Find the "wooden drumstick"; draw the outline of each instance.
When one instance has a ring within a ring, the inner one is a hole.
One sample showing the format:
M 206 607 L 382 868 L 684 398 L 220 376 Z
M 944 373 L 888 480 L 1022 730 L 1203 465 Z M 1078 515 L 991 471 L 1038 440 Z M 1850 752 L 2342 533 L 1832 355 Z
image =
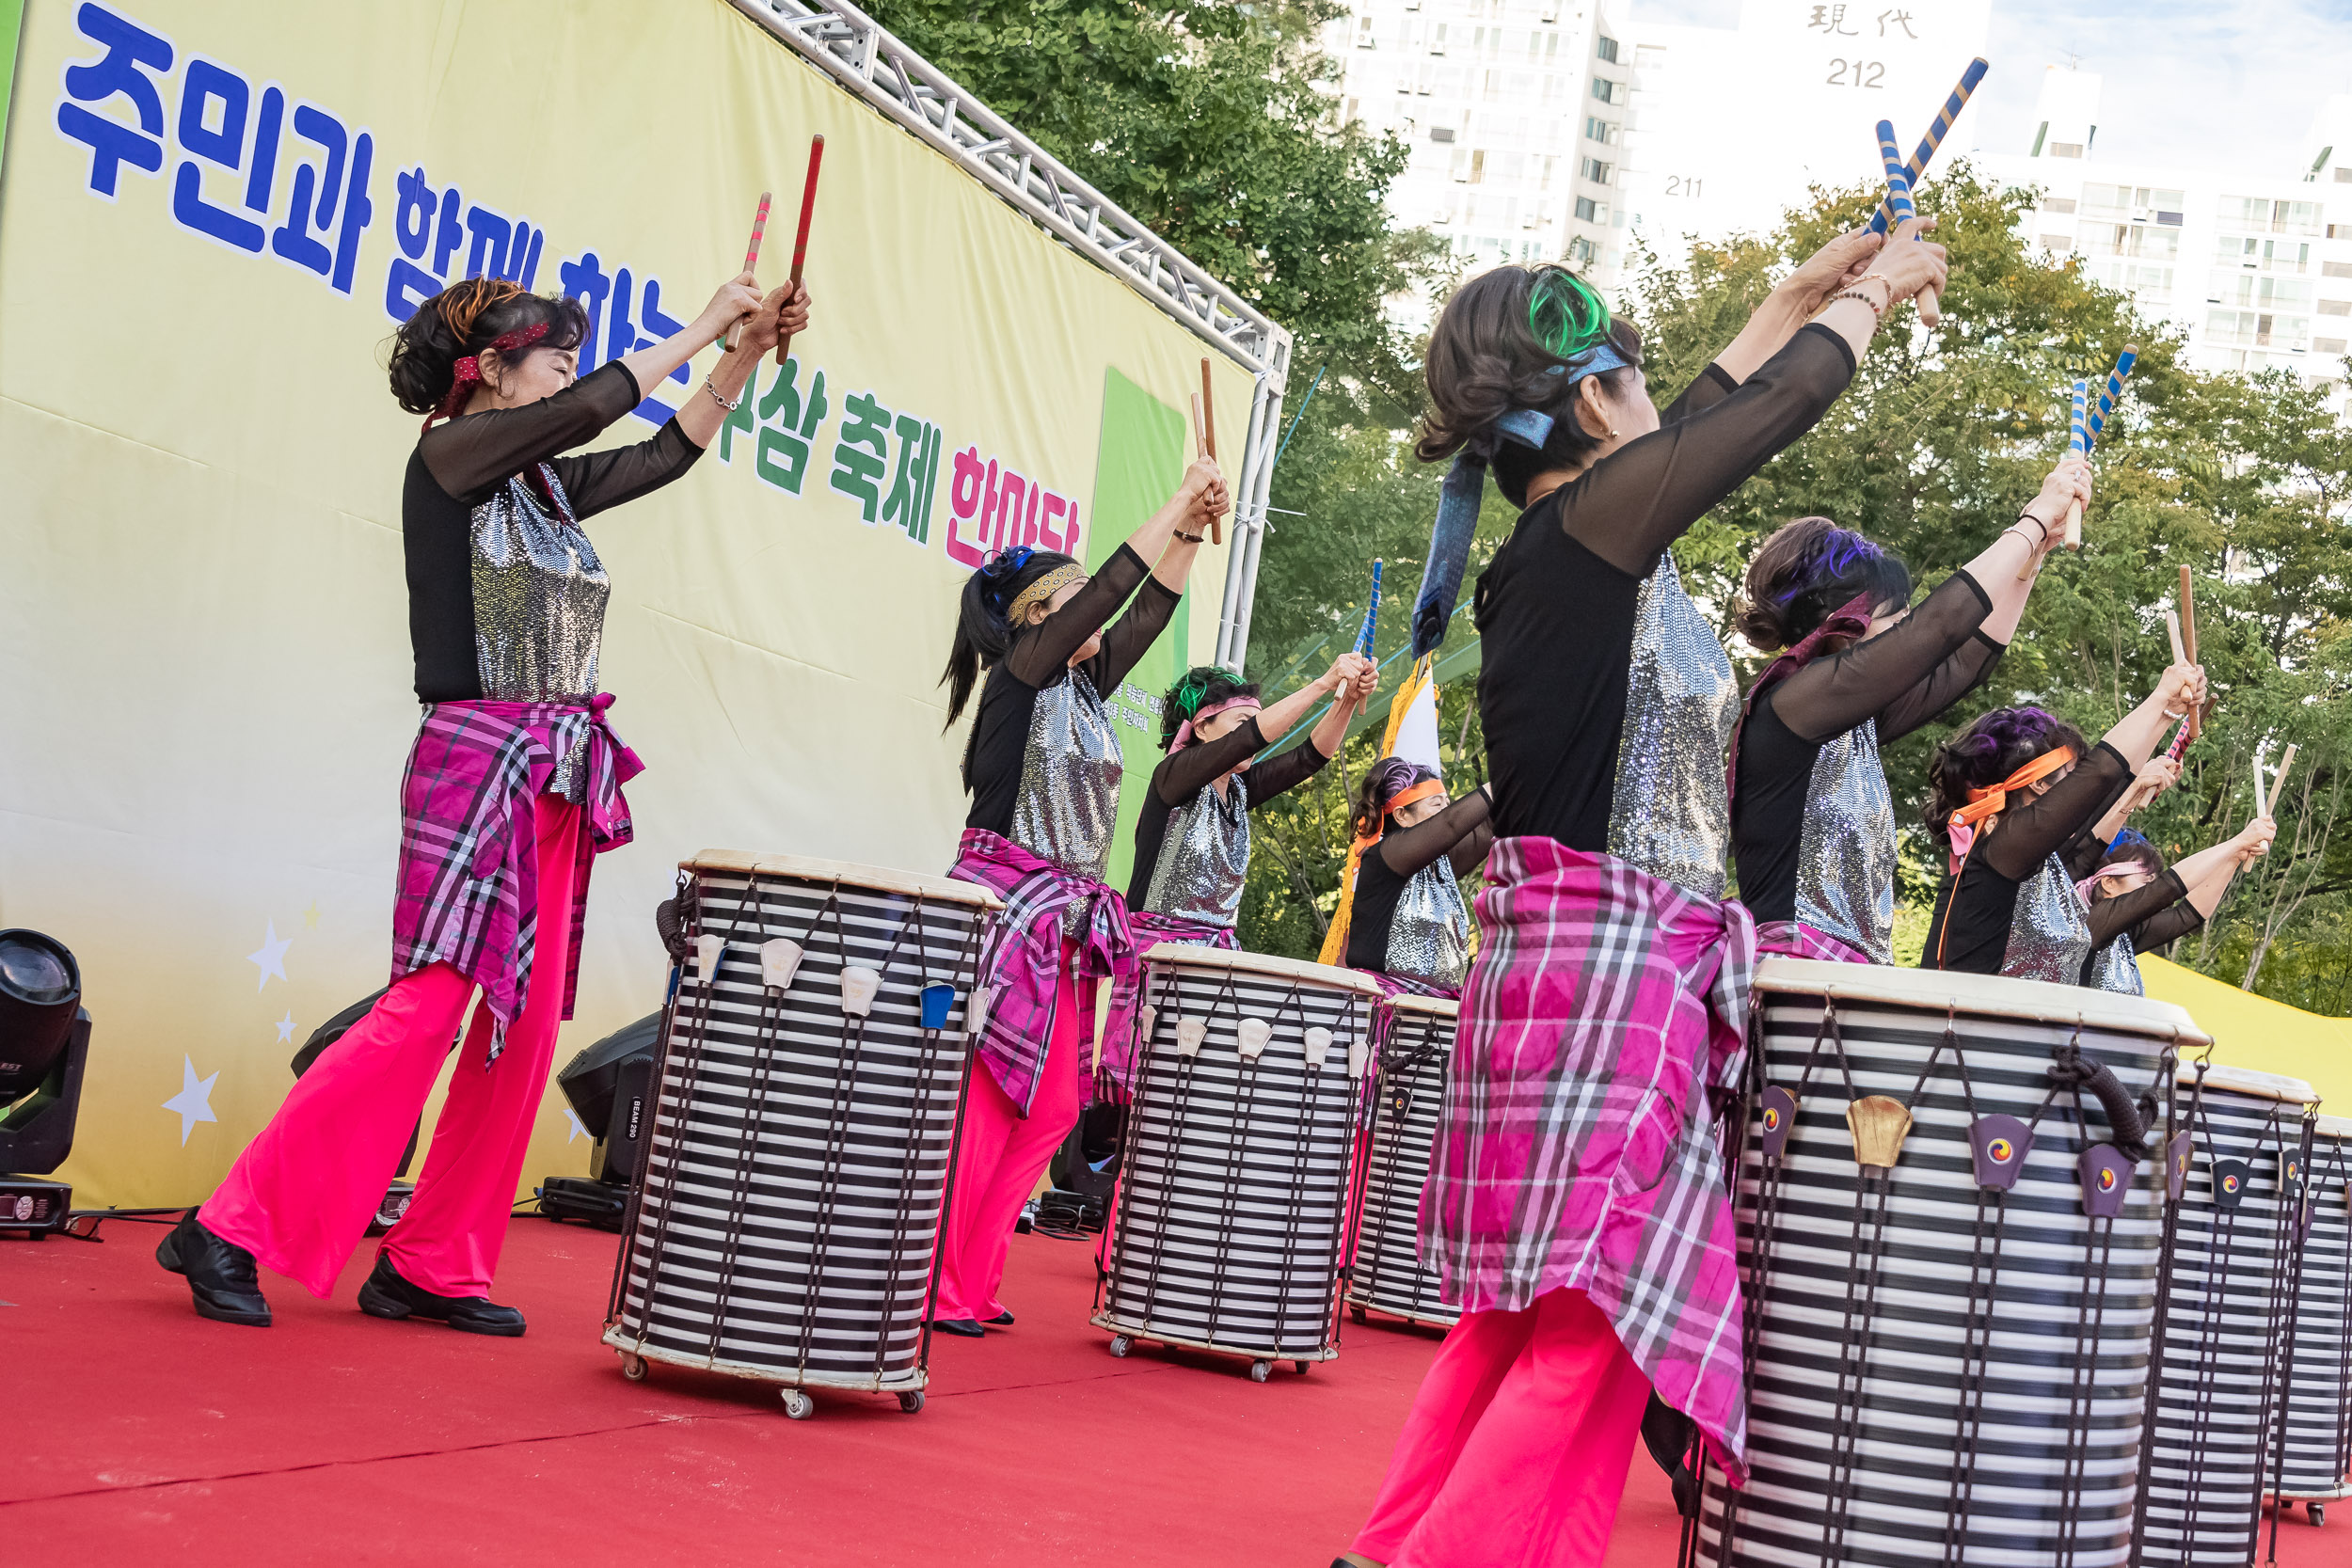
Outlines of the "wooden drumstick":
M 2297 748 L 2296 744 L 2290 743 L 2284 752 L 2277 768 L 2272 774 L 2262 815 L 2274 816 L 2282 793 L 2285 778 L 2296 755 Z
M 1215 459 L 1213 437 L 1208 421 L 1207 404 L 1203 393 L 1192 394 L 1191 404 L 1198 454 Z M 1211 542 L 1222 544 L 1220 518 L 1213 514 L 1209 521 Z M 1205 389 L 1207 362 L 1204 358 L 1203 365 Z
M 2171 607 L 2166 607 L 2164 612 L 2169 639 L 2172 662 L 2177 665 L 2188 662 L 2184 647 L 2181 625 L 2177 611 Z
M 2185 662 L 2192 665 L 2198 664 L 2198 642 L 2194 608 L 2192 570 L 2185 564 L 2179 568 L 2179 616 Z M 2189 708 L 2190 739 L 2194 741 L 2201 736 L 2201 704 L 2192 700 Z

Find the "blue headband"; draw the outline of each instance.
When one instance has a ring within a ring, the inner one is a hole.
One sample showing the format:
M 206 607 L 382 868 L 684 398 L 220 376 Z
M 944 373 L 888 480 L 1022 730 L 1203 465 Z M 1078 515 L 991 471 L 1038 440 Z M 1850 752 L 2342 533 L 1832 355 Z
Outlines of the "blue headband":
M 1458 454 L 1443 483 L 1422 587 L 1411 618 L 1413 657 L 1417 658 L 1440 645 L 1457 601 L 1478 522 L 1487 460 L 1466 449 Z M 1553 415 L 1524 407 L 1508 410 L 1488 426 L 1499 436 L 1533 450 L 1542 451 L 1557 422 Z M 1546 374 L 1565 377 L 1567 388 L 1588 376 L 1630 365 L 1610 341 L 1603 341 L 1570 362 L 1551 366 Z

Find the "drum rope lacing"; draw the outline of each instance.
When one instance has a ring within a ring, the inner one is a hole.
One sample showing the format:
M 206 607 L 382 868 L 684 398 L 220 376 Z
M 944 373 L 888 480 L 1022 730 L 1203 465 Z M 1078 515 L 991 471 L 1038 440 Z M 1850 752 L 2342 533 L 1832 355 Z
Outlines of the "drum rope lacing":
M 1821 1557 L 1825 1564 L 1841 1552 L 1854 1490 L 1853 1475 L 1878 1282 L 1883 1269 L 1894 1167 L 1861 1164 L 1857 1148 L 1854 1220 L 1848 1245 L 1845 1305 L 1838 1336 L 1836 1402 Z M 1768 1125 L 1756 1180 L 1750 1256 L 1743 1270 L 1742 1354 L 1751 1381 L 1756 1377 L 1763 1311 L 1778 1234 L 1783 1158 L 1804 1091 L 1811 1086 L 1825 1043 L 1832 1047 L 1851 1104 L 1854 1085 L 1835 996 L 1823 996 L 1821 1020 L 1793 1091 L 1782 1107 L 1769 1107 L 1761 1006 L 1752 1012 L 1747 1091 L 1753 1107 L 1739 1117 L 1729 1164 L 1736 1193 L 1752 1119 L 1773 1108 L 1789 1123 L 1776 1144 Z M 1967 1561 L 1967 1516 L 1972 1504 L 2009 1186 L 1978 1182 L 1962 1362 L 1961 1407 L 1942 1543 L 1942 1562 L 1950 1568 Z M 2014 1168 L 2020 1172 L 2034 1132 L 2062 1093 L 2071 1093 L 2079 1142 L 2086 1153 L 2093 1148 L 2081 1098 L 2084 1087 L 2093 1088 L 2113 1123 L 2113 1149 L 2136 1163 L 2146 1155 L 2144 1117 L 2152 1113 L 2153 1089 L 2133 1106 L 2108 1067 L 2082 1057 L 2080 1019 L 2071 1040 L 2052 1054 L 2052 1086 L 2019 1138 Z M 2096 1395 L 2095 1370 L 2083 1367 L 2103 1329 L 2114 1221 L 2089 1214 L 2092 1243 L 2086 1248 L 2086 1276 L 2098 1279 L 2078 1308 L 2067 1431 L 2080 1433 Z M 1900 1106 L 1908 1115 L 1948 1049 L 1972 1132 L 1982 1122 L 1956 1029 L 1957 1004 L 1947 1006 L 1947 1024 Z M 2058 1562 L 2071 1564 L 2088 1463 L 2088 1434 L 2067 1441 Z M 1737 1544 L 1741 1490 L 1726 1490 L 1723 1499 L 1717 1560 L 1729 1564 Z M 1693 1509 L 1684 1519 L 1677 1562 L 1686 1568 L 1697 1560 L 1702 1509 Z M 2168 1045 L 2160 1059 L 2161 1082 L 2171 1083 L 2177 1048 Z M 1865 1217 L 1872 1229 L 1867 1272 L 1862 1261 Z M 1707 1462 L 1703 1451 L 1696 1470 L 1703 1485 Z
M 1352 1287 L 1362 1283 L 1364 1297 L 1382 1289 L 1390 1249 L 1387 1245 L 1391 1207 L 1397 1195 L 1395 1141 L 1404 1136 L 1422 1069 L 1441 1059 L 1447 1046 L 1425 1018 L 1419 1022 L 1420 1043 L 1407 1051 L 1391 1048 L 1404 1024 L 1394 1011 L 1385 1009 L 1374 1027 L 1378 1036 L 1375 1120 L 1381 1104 L 1387 1106 L 1390 1136 L 1385 1142 L 1375 1128 L 1364 1178 L 1369 1188 L 1374 1164 L 1381 1164 L 1387 1179 L 1381 1182 L 1379 1207 L 1369 1228 L 1375 1239 L 1369 1280 L 1358 1280 L 1356 1270 L 1363 1265 L 1361 1244 L 1348 1271 L 1351 1296 L 1359 1294 Z M 1417 1247 L 1408 1251 L 1401 1268 L 1408 1278 L 1410 1299 L 1418 1309 L 1436 1276 L 1420 1262 Z
M 2275 1420 L 2265 1415 L 2265 1430 L 2273 1434 L 2266 1493 L 2284 1492 L 2288 1421 L 2294 1402 L 2295 1372 L 2300 1316 L 2300 1285 L 2308 1261 L 2307 1251 L 2312 1225 L 2314 1180 L 2311 1166 L 2316 1132 L 2317 1101 L 2306 1104 L 2298 1132 L 2296 1169 L 2302 1173 L 2290 1191 L 2282 1179 L 2282 1199 L 2292 1199 L 2291 1209 L 2280 1217 L 2291 1227 L 2291 1262 L 2274 1297 L 2285 1296 L 2282 1347 L 2278 1376 L 2273 1382 L 2278 1402 Z M 2271 1510 L 2271 1534 L 2268 1562 L 2276 1563 L 2279 1529 L 2285 1510 L 2281 1507 Z

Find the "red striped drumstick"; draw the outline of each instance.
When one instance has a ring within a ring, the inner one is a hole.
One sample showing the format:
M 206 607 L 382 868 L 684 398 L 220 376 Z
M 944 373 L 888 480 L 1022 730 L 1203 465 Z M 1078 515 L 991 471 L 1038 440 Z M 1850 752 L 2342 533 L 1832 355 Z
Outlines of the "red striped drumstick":
M 790 281 L 797 286 L 802 280 L 824 145 L 824 136 L 820 134 L 813 136 L 790 273 Z M 776 352 L 776 362 L 780 367 L 786 365 L 790 341 L 789 334 L 780 335 Z
M 742 271 L 747 274 L 755 273 L 771 206 L 772 193 L 763 192 L 760 198 Z M 723 351 L 732 352 L 734 328 L 731 325 L 722 342 Z

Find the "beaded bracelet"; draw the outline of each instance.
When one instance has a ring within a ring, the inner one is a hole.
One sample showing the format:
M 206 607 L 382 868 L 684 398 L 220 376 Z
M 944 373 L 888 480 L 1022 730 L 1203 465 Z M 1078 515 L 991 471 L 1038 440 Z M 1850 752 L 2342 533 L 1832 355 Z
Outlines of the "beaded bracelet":
M 740 393 L 732 401 L 723 398 L 717 391 L 711 379 L 707 376 L 703 388 L 721 408 L 731 413 L 740 407 L 744 395 Z

